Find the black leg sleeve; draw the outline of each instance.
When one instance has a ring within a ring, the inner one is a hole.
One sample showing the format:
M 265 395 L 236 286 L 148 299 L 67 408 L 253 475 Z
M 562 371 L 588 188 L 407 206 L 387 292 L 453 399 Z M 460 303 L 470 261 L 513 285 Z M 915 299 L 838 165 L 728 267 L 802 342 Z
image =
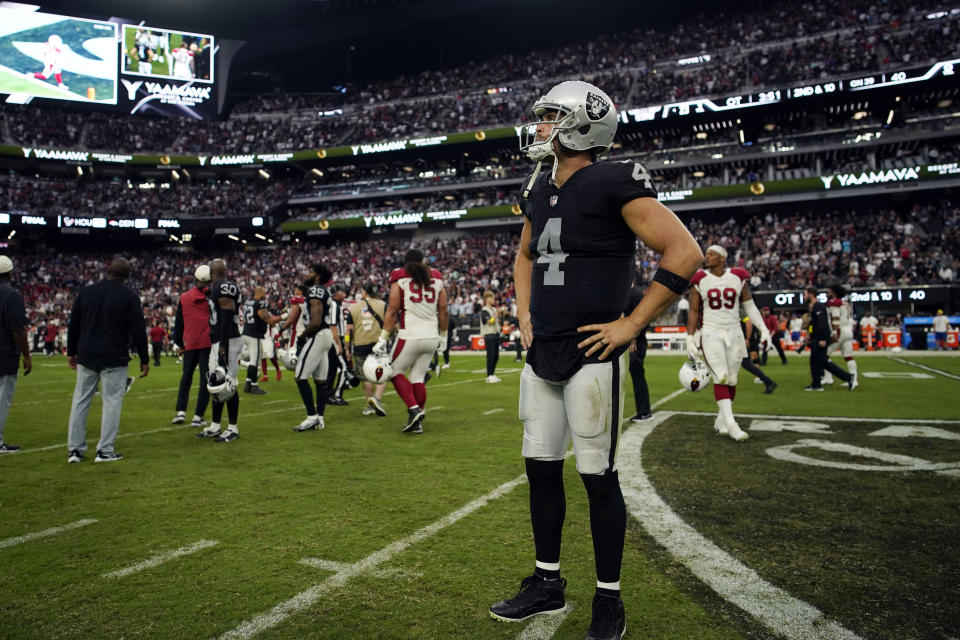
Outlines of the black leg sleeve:
M 236 425 L 238 421 L 239 411 L 239 394 L 235 393 L 226 403 L 228 414 L 228 419 L 230 424 Z
M 316 403 L 317 415 L 322 416 L 324 415 L 325 407 L 327 402 L 328 392 L 328 388 L 326 383 L 318 380 L 314 380 L 314 384 L 316 389 Z
M 741 361 L 741 367 L 758 378 L 766 384 L 772 383 L 772 380 L 755 364 L 751 361 L 748 356 Z
M 626 511 L 617 472 L 612 472 L 601 475 L 581 475 L 589 499 L 591 527 L 597 576 L 598 581 L 612 583 L 619 581 L 623 552 L 626 524 Z
M 297 379 L 296 383 L 308 416 L 316 415 L 316 408 L 313 397 L 313 394 L 308 381 Z
M 530 487 L 530 512 L 536 552 L 536 560 L 546 563 L 558 563 L 560 558 L 561 539 L 566 507 L 563 479 L 563 460 L 549 461 L 526 459 L 526 473 Z

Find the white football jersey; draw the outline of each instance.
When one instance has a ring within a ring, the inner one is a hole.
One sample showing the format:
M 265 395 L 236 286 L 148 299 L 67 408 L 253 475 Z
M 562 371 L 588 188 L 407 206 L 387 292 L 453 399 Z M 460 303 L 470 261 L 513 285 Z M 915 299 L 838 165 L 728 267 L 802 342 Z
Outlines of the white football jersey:
M 852 310 L 849 302 L 839 298 L 831 298 L 827 303 L 830 322 L 833 329 L 842 331 L 847 330 L 852 331 L 854 323 Z
M 731 330 L 735 329 L 739 330 L 741 321 L 740 297 L 744 284 L 749 281 L 750 275 L 747 271 L 741 268 L 726 269 L 722 276 L 717 276 L 707 271 L 701 270 L 695 273 L 691 281 L 691 286 L 695 287 L 701 298 L 701 306 L 700 321 L 703 329 Z
M 438 303 L 443 287 L 443 281 L 440 272 L 434 269 L 429 270 L 430 278 L 430 284 L 424 287 L 415 283 L 406 269 L 396 269 L 391 273 L 390 284 L 396 282 L 400 288 L 402 297 L 398 317 L 398 336 L 405 339 L 424 338 L 439 338 L 438 319 Z
M 174 60 L 174 65 L 173 74 L 175 77 L 188 78 L 194 77 L 189 66 L 194 54 L 188 49 L 184 48 L 178 48 L 173 52 L 172 56 Z

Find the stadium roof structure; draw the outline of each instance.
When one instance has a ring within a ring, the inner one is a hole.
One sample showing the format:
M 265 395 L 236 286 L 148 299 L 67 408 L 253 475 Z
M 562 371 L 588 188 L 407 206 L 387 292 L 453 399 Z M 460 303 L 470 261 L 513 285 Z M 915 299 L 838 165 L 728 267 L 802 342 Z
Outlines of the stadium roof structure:
M 546 4 L 524 0 L 477 0 L 468 3 L 443 0 L 276 0 L 267 3 L 244 0 L 206 0 L 196 3 L 143 2 L 133 3 L 123 0 L 51 0 L 41 3 L 42 10 L 69 15 L 112 16 L 142 19 L 148 24 L 203 33 L 214 33 L 216 37 L 247 41 L 250 45 L 240 62 L 244 67 L 268 64 L 288 78 L 289 90 L 311 90 L 310 83 L 353 81 L 392 76 L 422 69 L 458 65 L 499 53 L 549 48 L 640 25 L 672 24 L 694 13 L 734 9 L 743 4 L 726 0 L 678 0 L 672 3 L 631 2 L 626 0 L 594 0 L 588 7 L 575 0 L 559 0 Z

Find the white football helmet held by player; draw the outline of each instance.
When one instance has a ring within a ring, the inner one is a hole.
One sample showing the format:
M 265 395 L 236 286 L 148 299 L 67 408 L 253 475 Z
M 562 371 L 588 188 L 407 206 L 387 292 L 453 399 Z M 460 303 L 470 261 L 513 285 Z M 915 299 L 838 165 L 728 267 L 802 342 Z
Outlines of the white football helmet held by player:
M 287 369 L 291 371 L 295 370 L 298 362 L 298 358 L 296 350 L 292 348 L 288 349 L 283 348 L 276 350 L 277 356 Z
M 709 368 L 701 361 L 691 356 L 682 366 L 679 372 L 679 380 L 681 384 L 686 390 L 696 392 L 702 390 L 710 385 L 711 379 Z
M 237 390 L 236 380 L 225 371 L 224 367 L 217 367 L 215 370 L 208 373 L 207 388 L 213 398 L 219 402 L 225 402 L 235 395 Z
M 537 101 L 532 109 L 538 120 L 522 127 L 520 138 L 520 150 L 536 162 L 554 154 L 552 143 L 556 138 L 564 148 L 577 151 L 595 150 L 602 154 L 612 146 L 618 123 L 617 110 L 607 94 L 592 84 L 581 81 L 566 81 L 555 86 Z M 553 126 L 550 136 L 545 140 L 536 140 L 536 127 L 540 124 L 549 124 Z M 544 120 L 543 116 L 550 111 L 557 112 L 556 120 Z
M 369 381 L 378 384 L 387 383 L 393 376 L 393 372 L 389 357 L 385 354 L 380 354 L 374 353 L 367 357 L 364 363 L 363 368 L 364 377 Z

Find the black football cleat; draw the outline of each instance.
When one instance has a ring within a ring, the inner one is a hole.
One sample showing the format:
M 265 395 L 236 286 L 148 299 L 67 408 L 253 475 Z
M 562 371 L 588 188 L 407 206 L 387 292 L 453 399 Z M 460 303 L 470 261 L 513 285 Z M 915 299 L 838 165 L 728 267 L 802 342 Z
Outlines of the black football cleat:
M 422 423 L 425 417 L 425 413 L 422 408 L 417 407 L 408 410 L 408 420 L 401 430 L 404 433 L 412 433 L 417 434 L 422 433 Z
M 776 382 L 772 381 L 771 382 L 765 385 L 765 389 L 764 394 L 772 394 L 777 387 L 778 385 Z
M 624 605 L 620 597 L 608 597 L 598 593 L 594 595 L 592 610 L 592 618 L 591 625 L 585 640 L 620 640 L 624 635 L 626 630 Z
M 494 619 L 509 622 L 519 622 L 536 615 L 555 615 L 565 610 L 564 590 L 566 585 L 566 580 L 562 578 L 555 580 L 547 580 L 535 574 L 523 579 L 518 593 L 512 598 L 500 601 L 490 607 L 489 612 Z

